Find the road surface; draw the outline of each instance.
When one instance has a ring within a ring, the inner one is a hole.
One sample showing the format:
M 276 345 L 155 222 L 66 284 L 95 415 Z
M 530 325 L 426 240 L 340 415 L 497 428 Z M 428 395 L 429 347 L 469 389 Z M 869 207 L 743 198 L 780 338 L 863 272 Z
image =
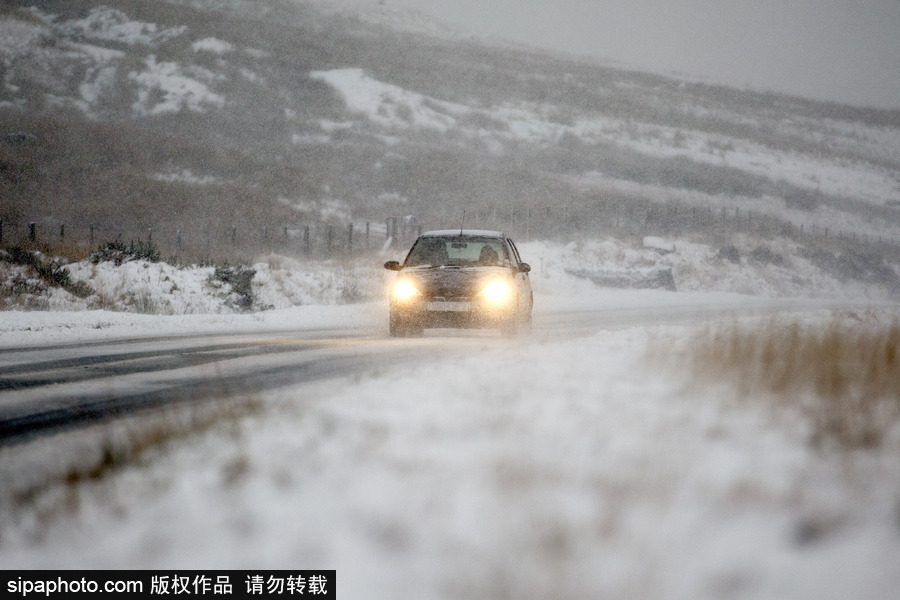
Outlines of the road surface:
M 534 330 L 517 341 L 503 340 L 493 331 L 429 331 L 420 339 L 389 339 L 384 328 L 351 326 L 337 329 L 135 338 L 100 342 L 0 349 L 0 446 L 14 445 L 72 428 L 89 426 L 143 410 L 245 396 L 261 390 L 363 373 L 404 361 L 435 359 L 446 353 L 462 353 L 509 343 L 529 343 L 590 334 L 601 329 L 734 318 L 738 314 L 808 310 L 823 304 L 762 299 L 735 304 L 679 302 L 622 307 L 546 305 L 536 307 Z

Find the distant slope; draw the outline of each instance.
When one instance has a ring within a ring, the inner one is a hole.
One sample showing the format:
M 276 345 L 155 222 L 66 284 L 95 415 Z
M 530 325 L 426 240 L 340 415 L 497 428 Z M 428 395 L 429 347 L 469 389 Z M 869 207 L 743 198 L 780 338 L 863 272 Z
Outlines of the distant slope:
M 544 54 L 482 44 L 393 15 L 374 21 L 293 1 L 117 0 L 17 0 L 0 7 L 0 210 L 8 242 L 34 220 L 48 233 L 65 223 L 72 233 L 93 226 L 97 236 L 135 235 L 152 228 L 157 240 L 192 239 L 197 247 L 228 240 L 251 251 L 263 231 L 295 231 L 410 214 L 425 227 L 457 224 L 462 214 L 526 238 L 668 235 L 727 247 L 737 235 L 765 238 L 788 236 L 805 252 L 826 262 L 856 253 L 896 271 L 896 244 L 900 237 L 900 112 L 856 108 L 667 79 Z

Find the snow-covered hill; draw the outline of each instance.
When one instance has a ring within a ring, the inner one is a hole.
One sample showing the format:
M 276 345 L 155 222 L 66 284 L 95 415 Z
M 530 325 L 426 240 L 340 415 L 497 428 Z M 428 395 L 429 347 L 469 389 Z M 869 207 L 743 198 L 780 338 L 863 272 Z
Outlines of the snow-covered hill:
M 304 260 L 298 244 L 269 244 L 265 231 L 314 231 L 409 215 L 425 229 L 456 226 L 464 213 L 481 226 L 506 230 L 521 241 L 621 249 L 597 259 L 604 269 L 673 266 L 679 290 L 705 285 L 763 294 L 820 294 L 825 290 L 881 287 L 874 293 L 893 294 L 900 288 L 900 114 L 678 81 L 499 45 L 490 46 L 380 3 L 282 1 L 209 3 L 192 0 L 121 1 L 68 3 L 19 1 L 0 12 L 0 165 L 0 212 L 4 245 L 28 244 L 29 223 L 36 223 L 38 251 L 83 256 L 108 239 L 143 239 L 150 230 L 164 257 L 179 255 L 181 262 L 256 262 L 273 253 Z M 671 257 L 626 262 L 645 237 L 665 237 L 682 250 Z M 727 274 L 740 265 L 750 276 Z M 166 310 L 184 310 L 180 299 Z M 686 248 L 705 248 L 687 258 Z M 579 272 L 601 267 L 574 265 Z M 705 265 L 687 264 L 700 256 Z

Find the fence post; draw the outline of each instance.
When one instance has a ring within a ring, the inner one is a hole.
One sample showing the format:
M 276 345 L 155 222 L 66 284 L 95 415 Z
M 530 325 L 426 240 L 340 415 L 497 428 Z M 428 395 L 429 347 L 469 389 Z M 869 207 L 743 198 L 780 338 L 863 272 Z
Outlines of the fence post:
M 370 249 L 370 222 L 367 221 L 366 224 L 365 234 L 365 238 L 366 250 Z M 0 241 L 2 241 L 2 221 L 0 221 Z
M 0 219 L 0 244 L 4 243 L 3 242 L 3 221 L 4 220 Z
M 93 251 L 94 248 L 95 239 L 94 232 L 94 226 L 92 223 L 90 226 L 90 246 Z
M 232 226 L 231 235 L 231 245 L 234 246 L 236 241 L 236 234 L 237 228 L 236 226 Z
M 307 224 L 304 229 L 304 249 L 306 254 L 309 254 L 311 249 L 310 240 L 310 226 Z
M 29 225 L 29 239 L 32 243 L 36 241 L 36 223 L 34 222 L 30 222 Z
M 330 256 L 332 250 L 333 236 L 333 226 L 329 225 L 327 229 L 327 235 L 326 239 L 327 245 L 327 251 Z

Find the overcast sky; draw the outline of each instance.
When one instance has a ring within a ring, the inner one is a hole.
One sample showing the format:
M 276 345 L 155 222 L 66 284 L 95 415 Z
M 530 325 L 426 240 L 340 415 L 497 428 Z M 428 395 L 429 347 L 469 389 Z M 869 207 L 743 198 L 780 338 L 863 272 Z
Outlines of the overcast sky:
M 859 105 L 900 108 L 900 0 L 627 0 L 380 0 L 387 5 L 412 7 L 482 37 L 498 37 L 515 42 L 591 56 L 643 70 L 694 77 L 708 81 L 762 90 L 780 91 Z

